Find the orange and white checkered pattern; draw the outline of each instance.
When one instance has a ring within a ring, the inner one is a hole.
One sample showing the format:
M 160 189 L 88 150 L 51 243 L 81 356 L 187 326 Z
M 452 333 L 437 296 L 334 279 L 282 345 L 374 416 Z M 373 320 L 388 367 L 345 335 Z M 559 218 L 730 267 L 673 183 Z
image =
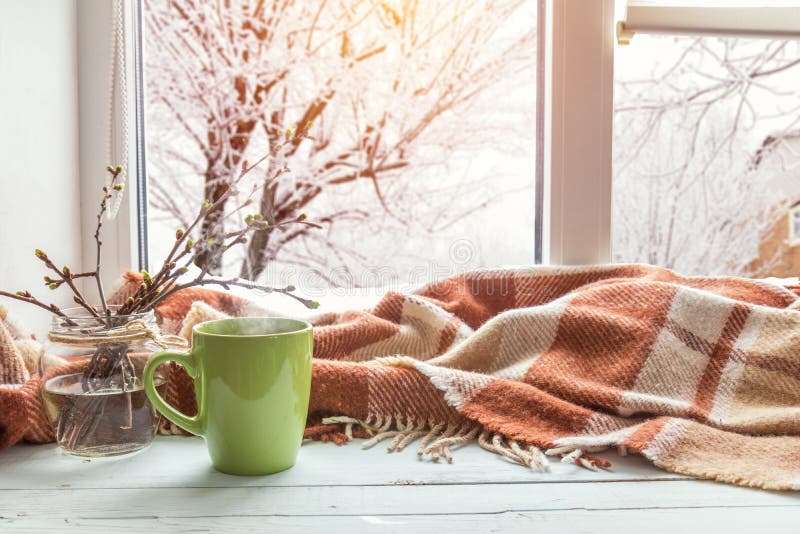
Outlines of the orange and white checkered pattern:
M 373 310 L 323 315 L 315 322 L 315 356 L 307 437 L 342 442 L 355 435 L 369 438 L 368 444 L 391 437 L 390 449 L 401 449 L 414 440 L 420 440 L 419 453 L 450 460 L 450 448 L 474 439 L 485 448 L 531 467 L 546 469 L 545 454 L 591 468 L 604 467 L 608 463 L 590 454 L 608 448 L 640 454 L 667 471 L 743 485 L 772 489 L 800 489 L 800 317 L 798 297 L 787 288 L 758 281 L 726 277 L 683 277 L 665 269 L 642 265 L 615 265 L 588 267 L 545 267 L 476 271 L 431 284 L 412 295 L 389 293 Z M 258 304 L 206 289 L 176 294 L 157 310 L 170 330 L 188 332 L 192 324 L 209 317 L 259 314 Z M 14 404 L 15 410 L 2 410 L 32 386 L 0 389 L 0 446 L 25 436 L 45 436 L 36 404 Z M 194 408 L 193 383 L 177 367 L 170 378 L 169 400 L 190 414 Z M 0 355 L 0 371 L 19 368 Z M 8 432 L 24 417 L 26 429 Z

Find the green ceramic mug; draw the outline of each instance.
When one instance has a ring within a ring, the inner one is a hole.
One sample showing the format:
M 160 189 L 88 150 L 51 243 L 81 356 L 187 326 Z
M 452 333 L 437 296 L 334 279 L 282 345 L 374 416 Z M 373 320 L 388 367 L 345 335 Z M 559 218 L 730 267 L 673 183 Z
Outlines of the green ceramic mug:
M 144 371 L 144 386 L 147 396 L 158 411 L 175 424 L 205 439 L 213 465 L 218 471 L 240 475 L 264 475 L 284 470 L 294 465 L 301 442 L 307 414 L 311 383 L 312 327 L 308 322 L 281 318 L 231 318 L 200 323 L 192 329 L 192 349 L 188 352 L 161 351 L 150 356 Z M 158 366 L 170 360 L 182 365 L 194 380 L 198 414 L 192 417 L 185 415 L 166 403 L 156 390 L 153 378 Z

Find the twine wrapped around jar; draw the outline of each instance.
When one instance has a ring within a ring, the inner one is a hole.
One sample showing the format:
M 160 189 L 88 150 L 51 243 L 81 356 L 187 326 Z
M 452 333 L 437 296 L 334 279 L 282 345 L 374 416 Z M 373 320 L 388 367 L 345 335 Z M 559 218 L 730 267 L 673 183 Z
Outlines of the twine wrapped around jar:
M 54 332 L 49 332 L 48 337 L 51 342 L 58 343 L 88 345 L 100 343 L 122 342 L 127 343 L 140 340 L 149 339 L 162 348 L 177 347 L 188 348 L 189 344 L 187 340 L 180 336 L 169 334 L 162 334 L 157 327 L 151 327 L 144 320 L 136 318 L 128 321 L 124 326 L 103 330 L 103 336 L 65 334 Z

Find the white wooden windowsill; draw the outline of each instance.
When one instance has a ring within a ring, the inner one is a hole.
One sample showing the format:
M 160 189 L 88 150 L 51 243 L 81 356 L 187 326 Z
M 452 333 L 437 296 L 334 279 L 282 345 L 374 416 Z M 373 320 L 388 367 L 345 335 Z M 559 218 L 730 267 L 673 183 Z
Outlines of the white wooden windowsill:
M 267 477 L 236 477 L 215 472 L 210 465 L 202 439 L 160 436 L 149 449 L 131 456 L 114 459 L 81 459 L 62 454 L 54 445 L 19 445 L 0 453 L 0 532 L 78 531 L 83 532 L 315 532 L 480 532 L 511 531 L 518 532 L 665 533 L 707 531 L 710 525 L 727 533 L 796 532 L 800 511 L 800 495 L 753 490 L 677 476 L 653 468 L 641 458 L 606 455 L 614 464 L 612 470 L 594 472 L 572 465 L 552 463 L 550 473 L 532 472 L 470 444 L 456 451 L 453 465 L 417 459 L 413 446 L 400 453 L 387 454 L 384 444 L 362 451 L 359 440 L 341 447 L 328 443 L 309 442 L 302 447 L 295 468 Z

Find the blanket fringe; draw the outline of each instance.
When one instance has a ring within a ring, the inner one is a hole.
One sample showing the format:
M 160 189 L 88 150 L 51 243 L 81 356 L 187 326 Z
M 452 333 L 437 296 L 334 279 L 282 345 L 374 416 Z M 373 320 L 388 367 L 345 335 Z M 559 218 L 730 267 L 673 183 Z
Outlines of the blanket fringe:
M 602 458 L 584 454 L 587 452 L 601 452 L 607 450 L 608 446 L 586 446 L 566 445 L 549 449 L 544 453 L 549 456 L 561 455 L 561 463 L 572 463 L 590 470 L 595 471 L 602 469 L 609 469 L 612 463 Z
M 417 421 L 413 418 L 370 416 L 364 420 L 344 416 L 323 418 L 322 425 L 342 425 L 348 440 L 353 439 L 353 427 L 361 427 L 370 437 L 363 443 L 362 448 L 368 449 L 385 440 L 391 439 L 387 447 L 388 452 L 401 451 L 413 442 L 420 440 L 417 452 L 418 457 L 429 457 L 436 463 L 443 458 L 450 464 L 453 460 L 452 450 L 474 440 L 484 449 L 499 455 L 511 461 L 541 472 L 549 471 L 549 459 L 538 447 L 521 444 L 498 433 L 491 433 L 472 421 L 453 421 L 446 423 L 425 420 Z

